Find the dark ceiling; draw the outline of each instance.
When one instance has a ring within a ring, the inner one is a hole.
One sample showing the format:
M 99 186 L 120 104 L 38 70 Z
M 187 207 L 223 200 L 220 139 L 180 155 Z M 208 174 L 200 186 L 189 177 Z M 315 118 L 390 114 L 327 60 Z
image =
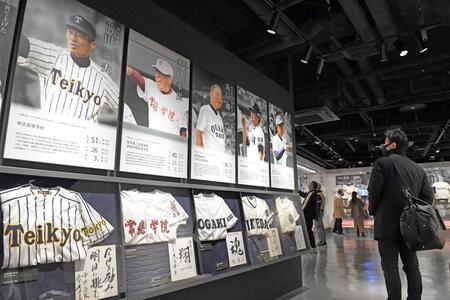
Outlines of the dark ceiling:
M 312 1 L 292 0 L 277 1 L 273 0 L 156 0 L 154 1 L 250 64 L 293 93 L 296 112 L 326 106 L 341 120 L 325 123 L 296 126 L 297 153 L 327 168 L 369 166 L 380 154 L 374 147 L 382 143 L 384 130 L 391 125 L 401 125 L 413 142 L 408 151 L 407 155 L 418 162 L 450 160 L 450 23 L 450 2 L 445 0 L 316 0 Z M 280 16 L 276 35 L 270 35 L 266 31 L 275 10 Z M 401 58 L 394 45 L 397 40 L 402 40 L 409 54 Z M 314 50 L 308 65 L 301 62 L 309 46 Z M 419 53 L 417 41 L 426 40 L 429 51 Z M 386 45 L 388 61 L 380 62 L 382 44 Z M 318 62 L 322 58 L 325 62 L 322 74 L 316 75 Z

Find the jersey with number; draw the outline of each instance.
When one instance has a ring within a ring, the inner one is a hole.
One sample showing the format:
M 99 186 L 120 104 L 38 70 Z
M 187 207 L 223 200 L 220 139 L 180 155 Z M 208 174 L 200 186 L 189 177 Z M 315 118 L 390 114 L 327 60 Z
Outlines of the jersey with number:
M 198 117 L 196 129 L 202 132 L 203 140 L 203 146 L 207 149 L 215 150 L 219 152 L 225 152 L 225 134 L 222 117 L 210 104 L 201 107 Z
M 438 200 L 450 199 L 450 184 L 449 184 L 446 182 L 435 182 L 432 186 L 434 190 L 435 194 L 435 199 Z
M 148 103 L 148 127 L 157 130 L 177 135 L 181 135 L 179 130 L 183 128 L 187 130 L 188 126 L 188 112 L 189 104 L 187 98 L 177 98 L 177 94 L 173 89 L 167 94 L 162 93 L 157 86 L 156 82 L 149 78 L 145 78 L 145 86 L 143 91 L 138 84 L 137 91 L 138 96 Z
M 182 225 L 186 224 L 189 217 L 182 207 L 171 194 L 159 191 L 154 191 L 150 193 L 140 192 L 136 190 L 121 191 L 122 212 L 124 237 L 126 245 L 148 244 L 172 241 L 177 238 L 177 228 Z
M 275 134 L 272 139 L 272 150 L 273 152 L 282 150 L 285 146 L 286 144 L 286 140 L 284 134 L 282 138 L 280 138 L 278 134 Z M 284 152 L 280 159 L 277 159 L 275 153 L 273 153 L 274 159 L 274 164 L 282 166 L 286 166 L 287 160 L 287 154 L 285 150 Z
M 50 188 L 44 188 L 31 185 L 24 185 L 1 192 L 0 197 L 3 219 L 3 249 L 4 255 L 2 268 L 16 268 L 58 262 L 69 262 L 86 259 L 87 248 L 105 239 L 113 231 L 113 227 L 96 211 L 84 200 L 80 194 L 60 187 Z
M 119 90 L 116 84 L 112 80 L 105 69 L 103 69 L 90 59 L 89 65 L 84 67 L 79 65 L 73 60 L 69 50 L 52 44 L 29 38 L 30 46 L 28 57 L 19 57 L 18 62 L 20 66 L 26 67 L 38 73 L 40 84 L 40 105 L 43 112 L 62 115 L 76 119 L 90 120 L 96 118 L 101 107 L 105 107 L 109 111 L 118 112 Z
M 223 239 L 226 237 L 227 229 L 231 229 L 236 223 L 238 219 L 234 215 L 225 202 L 224 199 L 214 194 L 199 194 L 194 196 L 194 200 L 196 215 L 196 219 L 197 229 L 200 241 L 210 241 Z
M 286 233 L 295 231 L 296 222 L 300 217 L 292 201 L 286 198 L 278 197 L 275 201 L 281 229 L 281 233 Z
M 264 132 L 261 127 L 262 126 L 258 126 L 250 130 L 248 134 L 248 139 L 249 143 L 247 153 L 247 157 L 251 160 L 255 161 L 259 161 L 260 159 L 260 148 L 261 148 L 263 152 L 263 156 L 264 158 L 265 148 L 265 136 Z
M 261 235 L 266 235 L 270 228 L 270 226 L 273 220 L 273 213 L 270 209 L 267 204 L 264 200 L 254 196 L 243 196 L 242 199 L 245 222 L 248 236 Z

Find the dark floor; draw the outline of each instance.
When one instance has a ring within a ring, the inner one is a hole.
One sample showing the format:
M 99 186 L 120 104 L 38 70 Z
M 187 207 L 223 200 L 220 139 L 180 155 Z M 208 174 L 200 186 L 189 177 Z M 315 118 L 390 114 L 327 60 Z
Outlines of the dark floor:
M 357 238 L 351 231 L 344 236 L 329 233 L 327 237 L 327 246 L 318 248 L 318 253 L 305 254 L 302 259 L 304 284 L 306 290 L 291 300 L 353 299 L 369 300 L 374 299 L 386 299 L 387 297 L 378 251 L 377 244 L 373 237 Z M 450 237 L 449 235 L 444 250 L 438 251 L 427 251 L 418 253 L 423 283 L 423 300 L 432 299 L 450 300 Z M 406 278 L 402 270 L 401 277 L 403 285 L 402 299 L 406 299 Z

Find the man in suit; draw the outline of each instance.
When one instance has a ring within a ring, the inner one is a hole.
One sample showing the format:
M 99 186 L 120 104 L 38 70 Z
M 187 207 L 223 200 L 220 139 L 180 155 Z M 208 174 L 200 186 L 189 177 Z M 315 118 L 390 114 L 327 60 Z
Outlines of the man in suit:
M 374 237 L 377 241 L 388 295 L 388 299 L 401 299 L 401 284 L 398 267 L 398 255 L 400 254 L 403 265 L 403 269 L 406 274 L 408 283 L 408 300 L 421 299 L 422 289 L 422 281 L 416 253 L 408 249 L 400 232 L 400 216 L 407 201 L 402 191 L 401 187 L 407 187 L 413 196 L 417 197 L 429 203 L 433 202 L 433 191 L 427 179 L 425 171 L 415 163 L 405 156 L 408 145 L 408 139 L 405 133 L 397 126 L 386 130 L 384 143 L 381 147 L 384 157 L 378 159 L 373 167 L 369 183 L 369 213 L 374 216 L 375 221 L 374 228 Z

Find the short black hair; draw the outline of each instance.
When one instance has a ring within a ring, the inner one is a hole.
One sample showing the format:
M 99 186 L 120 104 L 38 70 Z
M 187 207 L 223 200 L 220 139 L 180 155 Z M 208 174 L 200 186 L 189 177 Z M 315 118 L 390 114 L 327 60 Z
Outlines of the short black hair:
M 408 147 L 409 143 L 406 133 L 398 126 L 394 126 L 387 129 L 384 134 L 385 138 L 388 138 L 390 142 L 395 142 L 397 146 L 395 152 L 397 152 L 401 154 L 405 153 Z
M 352 194 L 352 196 L 357 196 L 357 192 L 355 191 L 353 191 Z
M 314 190 L 317 190 L 318 188 L 318 183 L 315 181 L 311 181 L 312 186 Z

